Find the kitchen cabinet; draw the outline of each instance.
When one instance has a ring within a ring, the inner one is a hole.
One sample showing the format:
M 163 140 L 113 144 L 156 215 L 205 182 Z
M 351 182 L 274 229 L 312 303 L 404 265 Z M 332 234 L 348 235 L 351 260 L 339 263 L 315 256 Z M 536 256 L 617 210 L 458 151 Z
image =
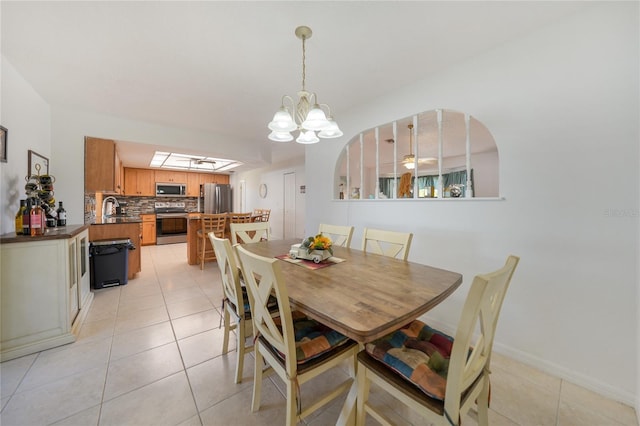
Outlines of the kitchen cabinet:
M 142 214 L 140 215 L 142 222 L 142 238 L 141 245 L 156 245 L 156 214 Z
M 214 183 L 223 184 L 229 184 L 229 175 L 217 174 L 216 176 L 215 174 L 216 182 Z
M 115 223 L 95 224 L 90 226 L 89 231 L 89 241 L 93 241 L 109 239 L 117 240 L 129 238 L 136 249 L 128 251 L 128 279 L 134 278 L 136 274 L 141 271 L 141 247 L 142 221 L 135 222 Z
M 124 168 L 124 195 L 143 196 L 155 196 L 155 180 L 154 171 L 149 169 Z
M 187 174 L 189 174 L 185 172 L 181 172 L 162 170 L 155 170 L 155 182 L 166 183 L 170 182 L 175 183 L 180 183 L 187 184 Z
M 69 225 L 63 228 L 54 228 L 48 231 L 46 235 L 37 237 L 17 236 L 11 234 L 3 235 L 0 247 L 2 268 L 1 273 L 1 321 L 0 362 L 70 343 L 75 341 L 81 325 L 85 318 L 93 299 L 93 294 L 90 290 L 89 247 L 88 225 Z
M 199 189 L 202 182 L 202 174 L 198 173 L 187 173 L 187 196 L 192 197 L 199 197 L 200 192 Z
M 112 140 L 89 137 L 85 137 L 85 191 L 91 191 L 121 194 L 122 190 L 121 162 L 118 156 L 115 142 Z

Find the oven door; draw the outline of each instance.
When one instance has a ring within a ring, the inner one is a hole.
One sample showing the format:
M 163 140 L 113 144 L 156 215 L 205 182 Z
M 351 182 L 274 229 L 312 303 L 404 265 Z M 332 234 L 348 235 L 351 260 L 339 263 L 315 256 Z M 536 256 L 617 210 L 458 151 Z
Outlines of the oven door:
M 156 244 L 160 245 L 163 244 L 182 243 L 187 241 L 187 214 L 156 214 Z

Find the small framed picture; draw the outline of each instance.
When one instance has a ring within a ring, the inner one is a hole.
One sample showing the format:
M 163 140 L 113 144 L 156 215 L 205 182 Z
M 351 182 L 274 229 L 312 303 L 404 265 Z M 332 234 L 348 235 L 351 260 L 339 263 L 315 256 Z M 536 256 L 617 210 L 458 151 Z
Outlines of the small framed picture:
M 28 154 L 28 176 L 49 175 L 49 159 L 29 149 Z
M 0 162 L 7 162 L 7 137 L 8 131 L 5 127 L 1 126 L 0 127 Z

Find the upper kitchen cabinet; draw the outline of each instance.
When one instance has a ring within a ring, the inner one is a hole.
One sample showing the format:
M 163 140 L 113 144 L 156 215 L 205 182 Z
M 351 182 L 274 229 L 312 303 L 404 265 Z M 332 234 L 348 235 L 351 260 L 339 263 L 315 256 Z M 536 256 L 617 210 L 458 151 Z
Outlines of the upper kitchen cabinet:
M 155 179 L 154 170 L 130 168 L 124 168 L 124 195 L 141 196 L 155 196 Z
M 214 177 L 214 183 L 223 184 L 229 184 L 229 175 L 219 174 L 213 175 Z
M 162 170 L 155 170 L 155 182 L 166 183 L 170 182 L 187 184 L 187 173 L 185 172 L 170 171 Z
M 85 137 L 85 190 L 90 191 L 122 194 L 122 178 L 121 174 L 122 168 L 121 162 L 117 154 L 115 142 L 111 140 L 89 137 Z
M 192 197 L 198 197 L 200 193 L 199 189 L 201 182 L 202 177 L 200 173 L 187 173 L 187 196 Z

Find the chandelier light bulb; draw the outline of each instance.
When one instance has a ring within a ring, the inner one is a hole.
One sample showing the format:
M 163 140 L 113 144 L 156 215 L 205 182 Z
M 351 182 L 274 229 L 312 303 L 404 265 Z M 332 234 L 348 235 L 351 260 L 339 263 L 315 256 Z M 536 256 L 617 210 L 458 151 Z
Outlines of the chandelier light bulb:
M 302 127 L 306 129 L 315 131 L 322 130 L 328 127 L 330 124 L 324 112 L 318 104 L 314 104 L 313 108 L 309 112 L 305 120 L 302 124 Z
M 307 130 L 307 131 L 302 130 L 299 136 L 296 140 L 296 142 L 303 144 L 313 144 L 319 142 L 319 138 L 316 136 L 315 132 L 311 130 Z
M 335 138 L 339 137 L 343 135 L 343 133 L 339 128 L 336 122 L 330 117 L 328 119 L 329 125 L 324 129 L 318 133 L 318 136 L 322 138 Z
M 267 125 L 269 129 L 275 132 L 290 132 L 297 129 L 297 126 L 293 120 L 288 110 L 283 106 L 274 114 L 273 120 Z
M 269 139 L 276 142 L 288 142 L 293 140 L 293 137 L 290 132 L 282 132 L 272 131 L 268 136 Z

